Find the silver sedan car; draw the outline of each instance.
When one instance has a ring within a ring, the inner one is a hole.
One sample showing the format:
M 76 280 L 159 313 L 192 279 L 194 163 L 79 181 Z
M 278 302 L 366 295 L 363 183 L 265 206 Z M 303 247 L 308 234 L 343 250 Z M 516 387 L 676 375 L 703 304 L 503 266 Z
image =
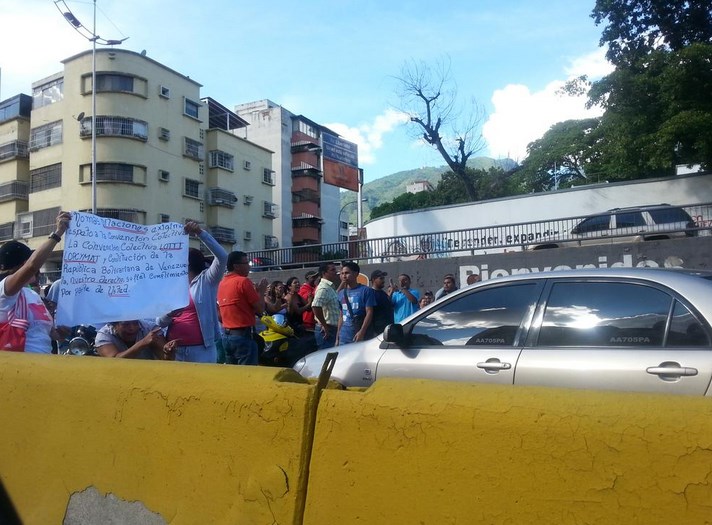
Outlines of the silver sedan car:
M 523 274 L 489 280 L 457 291 L 415 313 L 400 324 L 390 325 L 378 338 L 309 354 L 293 366 L 304 377 L 317 377 L 329 351 L 338 351 L 338 357 L 332 371 L 332 378 L 345 386 L 368 386 L 381 377 L 410 377 L 485 383 L 658 392 L 673 394 L 712 395 L 712 272 L 642 268 L 611 268 Z

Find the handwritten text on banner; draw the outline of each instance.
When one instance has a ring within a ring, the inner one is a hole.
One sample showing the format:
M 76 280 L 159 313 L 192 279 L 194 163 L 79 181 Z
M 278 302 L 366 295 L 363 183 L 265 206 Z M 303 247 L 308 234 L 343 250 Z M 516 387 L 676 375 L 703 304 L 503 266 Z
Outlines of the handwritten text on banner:
M 187 270 L 188 252 L 188 237 L 180 223 L 166 223 L 147 226 L 114 219 L 100 217 L 87 213 L 73 211 L 69 229 L 66 231 L 60 292 L 56 317 L 57 325 L 94 324 L 122 320 L 149 319 L 186 306 L 189 301 Z

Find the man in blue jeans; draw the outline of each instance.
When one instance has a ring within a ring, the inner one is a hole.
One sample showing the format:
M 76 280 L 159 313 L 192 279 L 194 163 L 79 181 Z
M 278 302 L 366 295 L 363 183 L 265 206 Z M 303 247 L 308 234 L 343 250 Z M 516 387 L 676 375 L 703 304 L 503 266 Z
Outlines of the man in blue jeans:
M 258 365 L 258 354 L 257 345 L 253 338 L 253 330 L 255 323 L 255 315 L 260 315 L 264 310 L 264 295 L 268 282 L 264 277 L 256 287 L 248 278 L 250 268 L 247 255 L 240 251 L 234 251 L 229 254 L 227 261 L 227 273 L 223 278 L 218 287 L 217 299 L 220 316 L 224 328 L 223 345 L 225 351 L 227 364 Z

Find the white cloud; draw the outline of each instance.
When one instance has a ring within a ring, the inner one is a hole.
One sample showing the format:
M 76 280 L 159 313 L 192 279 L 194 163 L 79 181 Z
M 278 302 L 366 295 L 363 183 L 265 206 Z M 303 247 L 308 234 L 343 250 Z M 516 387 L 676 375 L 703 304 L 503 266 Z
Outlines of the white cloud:
M 600 108 L 586 109 L 585 104 L 588 99 L 584 96 L 566 96 L 556 92 L 565 84 L 564 79 L 551 82 L 540 91 L 532 92 L 527 86 L 519 84 L 511 84 L 494 92 L 492 99 L 494 110 L 483 127 L 483 135 L 488 145 L 489 155 L 496 157 L 508 157 L 521 162 L 526 156 L 526 148 L 529 143 L 539 138 L 555 123 L 571 119 L 580 119 L 601 115 Z M 569 79 L 585 74 L 591 79 L 596 79 L 612 71 L 612 67 L 605 59 L 603 49 L 599 51 L 574 59 L 566 70 Z
M 376 161 L 376 151 L 383 146 L 383 139 L 384 135 L 393 131 L 397 126 L 408 121 L 408 116 L 405 114 L 392 109 L 388 109 L 383 113 L 375 117 L 371 123 L 362 124 L 357 127 L 350 127 L 346 124 L 336 123 L 323 124 L 327 127 L 336 132 L 344 138 L 358 145 L 359 165 L 373 165 Z

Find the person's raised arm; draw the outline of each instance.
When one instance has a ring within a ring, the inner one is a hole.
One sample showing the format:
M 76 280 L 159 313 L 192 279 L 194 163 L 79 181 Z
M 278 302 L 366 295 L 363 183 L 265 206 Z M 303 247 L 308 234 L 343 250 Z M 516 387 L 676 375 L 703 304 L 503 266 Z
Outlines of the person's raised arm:
M 5 279 L 5 294 L 8 296 L 13 296 L 20 292 L 23 287 L 32 281 L 56 246 L 61 240 L 61 238 L 68 228 L 71 217 L 70 212 L 60 212 L 56 219 L 56 226 L 55 230 L 43 244 L 33 252 L 29 258 L 20 268 Z

